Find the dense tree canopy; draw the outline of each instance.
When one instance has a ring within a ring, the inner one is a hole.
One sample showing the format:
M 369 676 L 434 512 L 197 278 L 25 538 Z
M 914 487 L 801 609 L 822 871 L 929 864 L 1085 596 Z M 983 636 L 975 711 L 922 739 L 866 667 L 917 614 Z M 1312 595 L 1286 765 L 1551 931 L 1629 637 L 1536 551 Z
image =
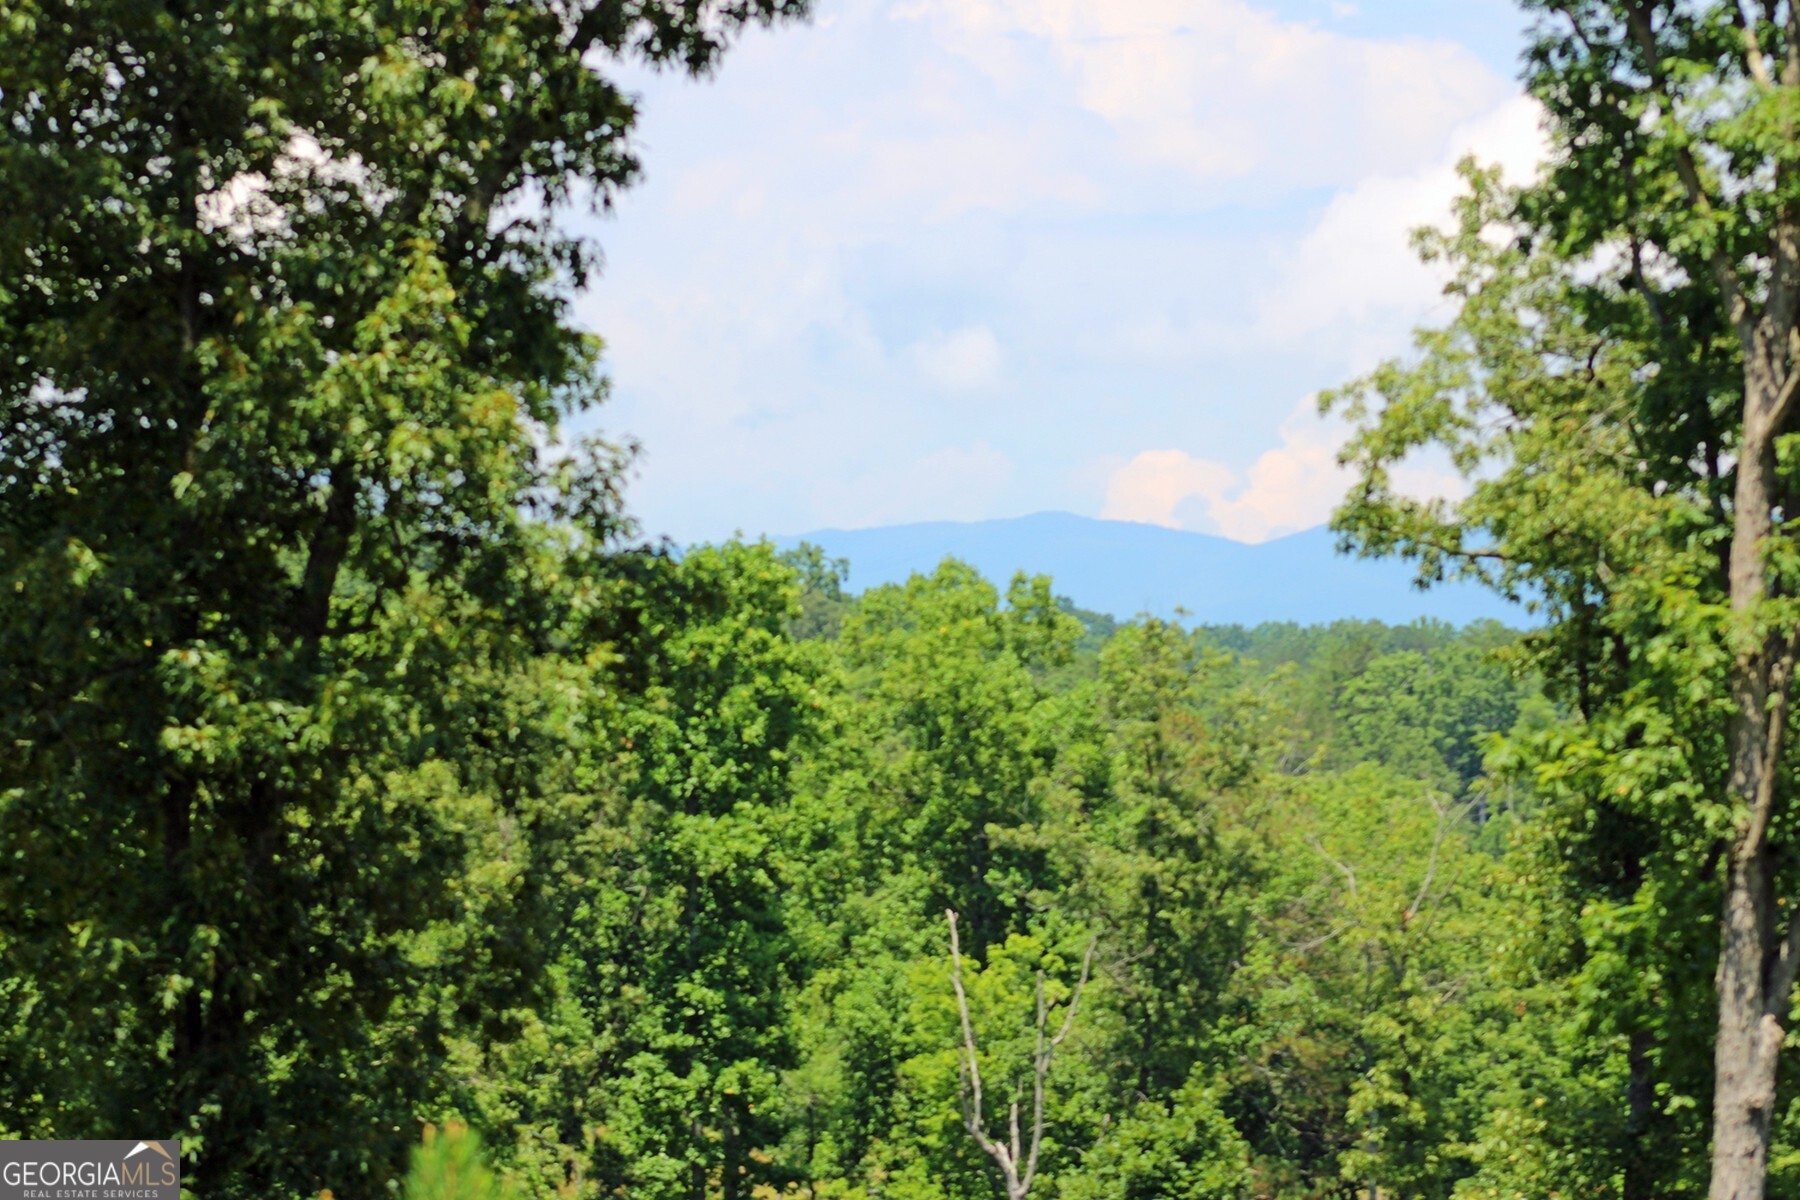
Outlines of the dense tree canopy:
M 191 1178 L 210 1195 L 377 1186 L 415 1136 L 412 1113 L 441 1086 L 453 1038 L 505 1036 L 504 1013 L 536 995 L 562 926 L 557 884 L 609 769 L 591 706 L 608 694 L 606 647 L 634 598 L 615 594 L 597 551 L 617 529 L 617 456 L 603 445 L 546 453 L 560 417 L 598 397 L 597 341 L 569 324 L 565 306 L 596 260 L 553 219 L 567 203 L 604 203 L 633 177 L 632 104 L 595 66 L 635 57 L 703 71 L 738 27 L 798 9 L 779 0 L 476 5 L 438 1 L 201 4 L 22 1 L 0 11 L 0 556 L 0 687 L 8 695 L 0 769 L 1 928 L 11 1040 L 0 1068 L 5 1126 L 18 1133 L 78 1136 L 150 1125 L 188 1138 Z
M 1429 244 L 1457 269 L 1458 319 L 1421 339 L 1419 359 L 1382 368 L 1345 399 L 1364 429 L 1350 453 L 1363 479 L 1338 522 L 1364 548 L 1414 554 L 1428 579 L 1455 571 L 1538 601 L 1552 624 L 1532 642 L 1532 659 L 1580 722 L 1532 747 L 1566 823 L 1569 879 L 1614 916 L 1582 930 L 1589 954 L 1625 954 L 1651 984 L 1604 1000 L 1632 1049 L 1633 1133 L 1648 1148 L 1650 1127 L 1705 1105 L 1711 1130 L 1710 1195 L 1716 1200 L 1759 1198 L 1788 1138 L 1777 1083 L 1800 941 L 1794 908 L 1791 691 L 1800 638 L 1795 586 L 1793 412 L 1800 362 L 1800 10 L 1791 2 L 1532 2 L 1538 17 L 1526 81 L 1547 111 L 1554 152 L 1541 180 L 1513 192 L 1475 172 L 1460 229 Z M 1447 452 L 1474 484 L 1460 504 L 1414 502 L 1391 489 L 1391 467 L 1425 447 Z M 1710 1080 L 1687 1046 L 1702 1000 L 1679 983 L 1703 972 L 1717 977 Z M 1661 1186 L 1641 1171 L 1630 1179 L 1638 1195 Z
M 1743 1200 L 1800 1190 L 1800 1108 L 1783 1057 L 1800 941 L 1790 691 L 1800 661 L 1795 396 L 1800 390 L 1800 11 L 1785 0 L 1535 0 L 1527 83 L 1547 111 L 1554 156 L 1538 180 L 1509 183 L 1471 165 L 1457 224 L 1424 242 L 1451 270 L 1452 322 L 1328 401 L 1353 417 L 1358 483 L 1336 521 L 1351 544 L 1487 583 L 1529 605 L 1534 625 L 1208 628 L 1079 612 L 1042 577 L 989 581 L 961 562 L 857 595 L 818 550 L 637 545 L 619 496 L 626 449 L 561 441 L 561 422 L 602 397 L 598 341 L 568 314 L 599 260 L 558 218 L 632 183 L 634 103 L 611 81 L 630 60 L 704 73 L 744 27 L 800 13 L 801 0 L 236 0 L 211 4 L 0 2 L 0 899 L 0 1136 L 179 1135 L 195 1196 L 812 1200 L 1679 1197 Z M 1457 503 L 1398 493 L 1394 469 L 1415 452 L 1446 454 L 1471 484 Z

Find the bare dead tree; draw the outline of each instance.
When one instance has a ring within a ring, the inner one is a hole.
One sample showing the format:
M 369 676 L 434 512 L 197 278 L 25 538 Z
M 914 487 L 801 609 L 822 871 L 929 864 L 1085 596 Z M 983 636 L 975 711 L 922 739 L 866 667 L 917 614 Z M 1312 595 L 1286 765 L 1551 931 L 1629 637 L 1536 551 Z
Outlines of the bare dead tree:
M 1002 1144 L 986 1132 L 977 1045 L 962 977 L 958 921 L 955 910 L 946 910 L 952 957 L 951 977 L 959 1009 L 963 1043 L 960 1090 L 966 1128 L 982 1151 L 995 1161 L 1001 1172 L 1008 1200 L 1025 1200 L 1036 1177 L 1045 1124 L 1044 1112 L 1047 1075 L 1056 1049 L 1071 1032 L 1097 946 L 1097 938 L 1090 941 L 1083 960 L 1080 976 L 1071 996 L 1059 1031 L 1046 1039 L 1048 1012 L 1041 969 L 1036 976 L 1035 1039 L 1032 1068 L 1032 1112 L 1028 1139 L 1021 1142 L 1020 1099 L 1016 1092 L 1010 1106 L 1008 1140 Z

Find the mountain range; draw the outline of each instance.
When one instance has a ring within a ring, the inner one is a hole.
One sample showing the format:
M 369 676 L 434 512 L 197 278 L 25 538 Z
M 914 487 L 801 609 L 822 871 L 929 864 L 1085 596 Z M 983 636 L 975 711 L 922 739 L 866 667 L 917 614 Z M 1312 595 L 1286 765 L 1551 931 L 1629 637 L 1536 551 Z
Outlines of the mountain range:
M 965 522 L 933 522 L 851 530 L 826 529 L 772 540 L 784 550 L 805 542 L 849 563 L 848 589 L 855 592 L 931 571 L 945 556 L 964 560 L 1003 587 L 1017 570 L 1051 575 L 1055 592 L 1081 607 L 1124 619 L 1145 613 L 1199 623 L 1253 625 L 1274 620 L 1310 624 L 1357 617 L 1399 624 L 1432 617 L 1459 625 L 1490 618 L 1518 627 L 1533 623 L 1521 607 L 1469 583 L 1444 583 L 1422 591 L 1415 586 L 1412 565 L 1396 559 L 1363 559 L 1338 552 L 1335 535 L 1323 526 L 1256 544 L 1151 525 L 1048 512 L 1015 518 Z

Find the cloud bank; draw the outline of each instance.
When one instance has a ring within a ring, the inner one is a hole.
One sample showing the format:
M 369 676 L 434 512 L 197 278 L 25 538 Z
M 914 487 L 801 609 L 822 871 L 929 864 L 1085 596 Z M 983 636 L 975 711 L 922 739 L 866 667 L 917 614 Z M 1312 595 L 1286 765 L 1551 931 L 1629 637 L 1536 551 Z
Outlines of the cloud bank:
M 649 529 L 686 539 L 1067 508 L 1257 538 L 1322 520 L 1341 490 L 1333 438 L 1303 399 L 1404 348 L 1410 327 L 1433 316 L 1442 279 L 1413 260 L 1408 230 L 1448 215 L 1457 159 L 1469 151 L 1525 171 L 1538 149 L 1534 112 L 1515 87 L 1459 39 L 1451 16 L 1432 38 L 1369 35 L 1375 4 L 1297 14 L 1239 0 L 849 0 L 823 5 L 813 24 L 750 37 L 709 84 L 642 76 L 646 179 L 595 232 L 608 248 L 609 270 L 579 311 L 606 339 L 617 399 L 598 422 L 641 439 L 647 450 L 633 502 Z

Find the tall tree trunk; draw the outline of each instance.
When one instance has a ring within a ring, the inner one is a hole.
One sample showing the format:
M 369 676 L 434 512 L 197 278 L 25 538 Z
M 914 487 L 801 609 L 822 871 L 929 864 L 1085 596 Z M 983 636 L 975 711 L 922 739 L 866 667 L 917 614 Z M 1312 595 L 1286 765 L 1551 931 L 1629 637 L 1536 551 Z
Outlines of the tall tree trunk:
M 1715 1047 L 1714 1144 L 1710 1200 L 1761 1200 L 1765 1191 L 1771 1118 L 1775 1095 L 1779 1050 L 1784 1036 L 1785 996 L 1775 997 L 1767 986 L 1766 953 L 1771 916 L 1765 864 L 1759 854 L 1748 861 L 1733 863 L 1728 877 L 1718 975 L 1719 1023 Z
M 1769 829 L 1778 806 L 1779 774 L 1796 645 L 1793 636 L 1780 637 L 1759 630 L 1768 586 L 1764 554 L 1773 529 L 1774 439 L 1781 431 L 1796 369 L 1785 362 L 1791 319 L 1773 335 L 1765 318 L 1746 341 L 1746 379 L 1743 431 L 1735 489 L 1729 585 L 1737 646 L 1731 671 L 1730 790 L 1738 818 L 1726 873 L 1716 985 L 1718 1001 L 1710 1200 L 1764 1200 L 1779 1058 L 1794 978 L 1794 922 L 1777 904 Z

